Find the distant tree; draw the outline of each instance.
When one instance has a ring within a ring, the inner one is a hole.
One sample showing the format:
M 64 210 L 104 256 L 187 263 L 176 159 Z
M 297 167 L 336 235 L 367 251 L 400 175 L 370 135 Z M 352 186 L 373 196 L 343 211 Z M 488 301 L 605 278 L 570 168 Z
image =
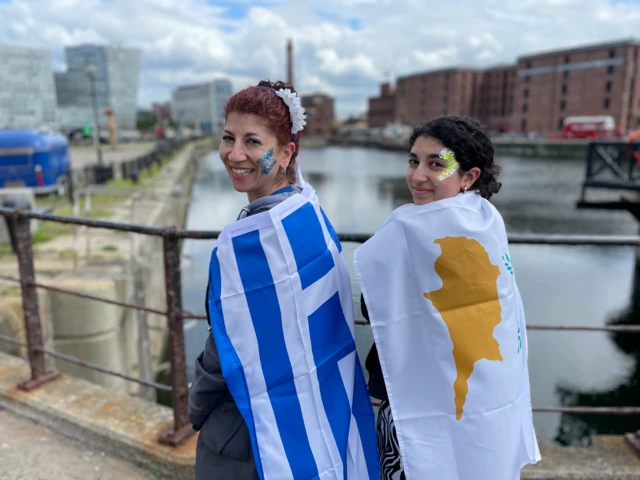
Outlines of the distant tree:
M 157 117 L 155 113 L 151 112 L 143 116 L 137 120 L 137 129 L 141 131 L 151 130 L 154 129 L 157 123 Z

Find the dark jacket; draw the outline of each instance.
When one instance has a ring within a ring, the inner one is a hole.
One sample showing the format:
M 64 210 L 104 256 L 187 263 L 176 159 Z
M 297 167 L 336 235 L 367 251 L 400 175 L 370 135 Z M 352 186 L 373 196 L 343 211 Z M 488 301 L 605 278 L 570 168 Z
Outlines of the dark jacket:
M 194 429 L 200 431 L 196 451 L 196 480 L 255 480 L 259 479 L 252 450 L 248 428 L 230 392 L 223 376 L 215 341 L 210 327 L 204 350 L 196 360 L 195 369 L 195 376 L 189 392 L 189 417 Z M 239 219 L 269 210 L 301 189 L 295 187 L 277 191 L 268 197 L 263 197 L 251 203 L 240 212 Z M 209 285 L 207 285 L 205 301 L 205 306 L 210 325 L 208 300 L 209 296 Z
M 387 393 L 376 345 L 374 341 L 365 362 L 365 366 L 369 374 L 368 389 L 369 395 L 374 398 L 381 400 L 388 401 Z M 369 317 L 367 308 L 362 294 L 360 299 L 361 305 L 361 311 L 365 319 L 369 322 Z

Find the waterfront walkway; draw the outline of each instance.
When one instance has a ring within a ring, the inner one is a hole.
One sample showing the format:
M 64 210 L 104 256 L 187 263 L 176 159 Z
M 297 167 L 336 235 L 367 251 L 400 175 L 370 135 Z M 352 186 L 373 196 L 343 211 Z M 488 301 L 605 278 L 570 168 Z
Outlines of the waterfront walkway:
M 91 448 L 81 442 L 69 439 L 25 418 L 13 414 L 0 406 L 0 480 L 149 480 L 165 478 L 150 470 L 140 468 L 99 450 Z

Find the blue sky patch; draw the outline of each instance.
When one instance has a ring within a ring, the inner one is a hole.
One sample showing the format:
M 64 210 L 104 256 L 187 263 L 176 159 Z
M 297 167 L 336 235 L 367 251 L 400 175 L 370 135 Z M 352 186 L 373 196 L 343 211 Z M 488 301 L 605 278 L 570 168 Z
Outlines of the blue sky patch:
M 343 17 L 338 13 L 329 11 L 321 10 L 316 10 L 317 15 L 322 19 L 333 23 L 345 25 L 349 26 L 353 31 L 358 31 L 362 29 L 362 23 L 360 19 L 354 17 L 348 19 Z
M 209 0 L 209 4 L 224 8 L 223 18 L 231 20 L 241 20 L 246 17 L 250 8 L 255 7 L 269 7 L 280 3 L 279 0 Z

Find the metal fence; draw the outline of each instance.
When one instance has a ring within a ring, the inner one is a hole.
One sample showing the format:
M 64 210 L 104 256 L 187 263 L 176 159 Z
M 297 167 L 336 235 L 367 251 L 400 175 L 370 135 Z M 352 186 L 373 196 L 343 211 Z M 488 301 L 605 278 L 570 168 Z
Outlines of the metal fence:
M 206 316 L 184 311 L 182 305 L 180 258 L 180 240 L 185 239 L 216 239 L 220 232 L 179 230 L 174 228 L 160 228 L 0 208 L 0 216 L 4 216 L 13 235 L 19 270 L 19 278 L 0 274 L 0 279 L 20 284 L 24 314 L 26 344 L 0 333 L 0 340 L 19 346 L 26 347 L 32 376 L 17 387 L 25 391 L 33 390 L 58 377 L 61 373 L 47 368 L 46 355 L 162 391 L 170 392 L 174 417 L 173 427 L 159 438 L 160 443 L 172 446 L 180 445 L 194 433 L 187 417 L 188 401 L 183 319 L 207 320 Z M 33 219 L 161 237 L 163 241 L 165 288 L 167 301 L 166 310 L 161 310 L 86 294 L 36 282 L 34 269 L 30 223 Z M 125 375 L 68 355 L 62 354 L 45 348 L 37 297 L 37 288 L 63 293 L 118 306 L 166 316 L 168 320 L 168 347 L 171 370 L 171 386 Z M 514 235 L 509 236 L 510 244 L 585 245 L 616 246 L 640 246 L 640 237 L 622 236 Z M 575 407 L 550 407 L 534 408 L 534 412 L 554 412 L 576 414 L 640 415 L 640 406 L 600 407 Z M 640 325 L 613 325 L 600 327 L 555 325 L 528 325 L 528 330 L 594 331 L 607 332 L 640 333 Z M 364 243 L 371 236 L 367 235 L 342 234 L 337 236 L 343 242 Z M 367 325 L 366 321 L 357 321 L 357 325 Z
M 587 188 L 602 188 L 640 191 L 640 143 L 604 142 L 594 142 L 589 145 L 587 156 L 585 179 L 582 189 L 581 200 L 585 200 Z
M 173 153 L 191 140 L 185 139 L 177 140 L 177 139 L 158 141 L 155 148 L 151 151 L 130 160 L 123 161 L 119 163 L 120 173 L 120 178 L 126 180 L 131 180 L 135 183 L 138 182 L 141 174 L 155 164 L 160 166 L 164 157 Z M 75 180 L 80 181 L 88 185 L 101 185 L 118 177 L 116 171 L 118 167 L 114 162 L 107 165 L 94 164 L 84 167 L 74 172 Z

